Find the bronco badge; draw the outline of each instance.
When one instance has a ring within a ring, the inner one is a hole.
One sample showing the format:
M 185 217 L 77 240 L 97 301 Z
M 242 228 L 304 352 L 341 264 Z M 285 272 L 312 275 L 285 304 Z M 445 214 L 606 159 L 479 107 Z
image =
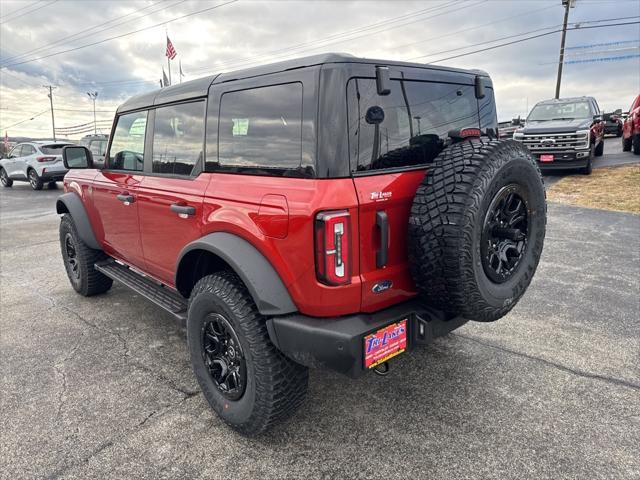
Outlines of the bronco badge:
M 385 291 L 391 288 L 393 284 L 391 280 L 383 280 L 383 281 L 376 283 L 372 288 L 372 292 L 377 294 Z

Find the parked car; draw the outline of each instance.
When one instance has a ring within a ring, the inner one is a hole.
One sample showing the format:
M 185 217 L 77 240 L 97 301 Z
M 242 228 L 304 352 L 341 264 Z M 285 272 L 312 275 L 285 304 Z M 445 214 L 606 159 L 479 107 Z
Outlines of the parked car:
M 80 141 L 79 144 L 87 147 L 92 153 L 94 162 L 97 164 L 104 163 L 104 157 L 109 137 L 108 135 L 104 134 L 92 134 L 84 136 Z
M 633 147 L 633 153 L 640 156 L 640 95 L 638 95 L 632 103 L 623 125 L 622 146 L 623 151 L 630 151 Z
M 501 122 L 498 124 L 499 138 L 502 139 L 509 139 L 513 138 L 515 131 L 524 126 L 524 122 L 518 115 L 518 117 L 506 122 Z
M 595 98 L 591 97 L 577 97 L 571 98 L 545 100 L 535 105 L 526 119 L 525 126 L 514 133 L 513 139 L 521 142 L 533 153 L 541 170 L 564 169 L 579 169 L 585 174 L 591 174 L 593 157 L 602 155 L 604 151 L 604 123 L 602 114 Z
M 62 148 L 70 144 L 66 142 L 37 141 L 39 142 L 26 142 L 17 144 L 9 153 L 8 158 L 0 160 L 0 182 L 5 187 L 11 187 L 14 181 L 28 181 L 34 190 L 41 190 L 46 182 L 50 187 L 55 187 L 55 183 L 62 180 L 67 171 L 62 160 Z
M 604 128 L 605 134 L 610 134 L 618 136 L 616 137 L 621 137 L 623 132 L 623 119 L 621 118 L 622 110 L 617 110 L 616 112 L 608 113 L 603 114 L 603 119 L 605 123 Z
M 194 80 L 132 98 L 118 108 L 104 167 L 97 170 L 90 150 L 82 146 L 66 146 L 63 155 L 70 172 L 65 178 L 65 194 L 57 200 L 62 258 L 72 287 L 85 297 L 108 291 L 115 279 L 186 322 L 188 346 L 195 375 L 209 404 L 225 422 L 244 434 L 257 434 L 297 410 L 306 393 L 309 367 L 329 368 L 354 378 L 372 370 L 384 375 L 392 358 L 458 328 L 470 319 L 486 322 L 500 319 L 516 305 L 531 281 L 539 261 L 545 235 L 546 207 L 541 175 L 533 157 L 522 144 L 481 135 L 483 129 L 494 135 L 497 124 L 492 83 L 486 72 L 325 54 Z

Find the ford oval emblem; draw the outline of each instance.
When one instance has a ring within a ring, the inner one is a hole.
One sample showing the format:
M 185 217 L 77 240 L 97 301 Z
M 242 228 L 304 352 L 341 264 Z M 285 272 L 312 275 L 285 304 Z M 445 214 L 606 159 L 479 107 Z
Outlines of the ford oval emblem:
M 385 280 L 375 284 L 372 288 L 372 292 L 378 294 L 383 292 L 391 288 L 393 284 L 391 280 Z

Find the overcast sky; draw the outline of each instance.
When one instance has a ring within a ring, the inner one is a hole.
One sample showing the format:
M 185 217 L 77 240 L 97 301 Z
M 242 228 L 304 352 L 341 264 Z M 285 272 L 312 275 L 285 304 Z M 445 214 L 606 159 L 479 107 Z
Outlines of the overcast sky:
M 132 95 L 158 88 L 163 66 L 167 67 L 165 52 L 165 28 L 178 54 L 171 67 L 174 84 L 178 78 L 178 59 L 183 63 L 184 81 L 214 73 L 324 52 L 346 52 L 358 56 L 428 63 L 518 39 L 555 30 L 561 25 L 564 10 L 560 0 L 298 1 L 190 1 L 181 0 L 153 1 L 1 0 L 0 5 L 0 134 L 51 137 L 51 121 L 47 92 L 41 85 L 55 85 L 56 128 L 92 122 L 92 103 L 85 92 L 97 91 L 97 120 L 112 120 L 116 106 Z M 604 110 L 627 109 L 640 90 L 640 25 L 587 29 L 583 27 L 602 24 L 589 21 L 640 16 L 640 0 L 578 0 L 570 12 L 569 23 L 580 22 L 583 28 L 567 32 L 567 61 L 628 56 L 633 58 L 603 62 L 565 64 L 561 96 L 594 95 Z M 437 64 L 487 70 L 492 77 L 496 90 L 499 121 L 526 114 L 534 103 L 554 96 L 560 32 L 535 39 L 443 61 Z M 608 23 L 639 21 L 633 18 Z M 181 19 L 177 17 L 208 9 Z

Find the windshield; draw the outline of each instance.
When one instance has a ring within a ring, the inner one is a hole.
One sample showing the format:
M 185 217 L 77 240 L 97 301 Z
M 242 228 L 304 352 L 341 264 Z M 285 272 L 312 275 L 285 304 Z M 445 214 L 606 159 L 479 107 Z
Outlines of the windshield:
M 579 101 L 577 102 L 568 102 L 548 104 L 539 104 L 534 107 L 528 117 L 526 121 L 541 121 L 582 119 L 591 118 L 592 114 L 588 102 L 584 101 Z

